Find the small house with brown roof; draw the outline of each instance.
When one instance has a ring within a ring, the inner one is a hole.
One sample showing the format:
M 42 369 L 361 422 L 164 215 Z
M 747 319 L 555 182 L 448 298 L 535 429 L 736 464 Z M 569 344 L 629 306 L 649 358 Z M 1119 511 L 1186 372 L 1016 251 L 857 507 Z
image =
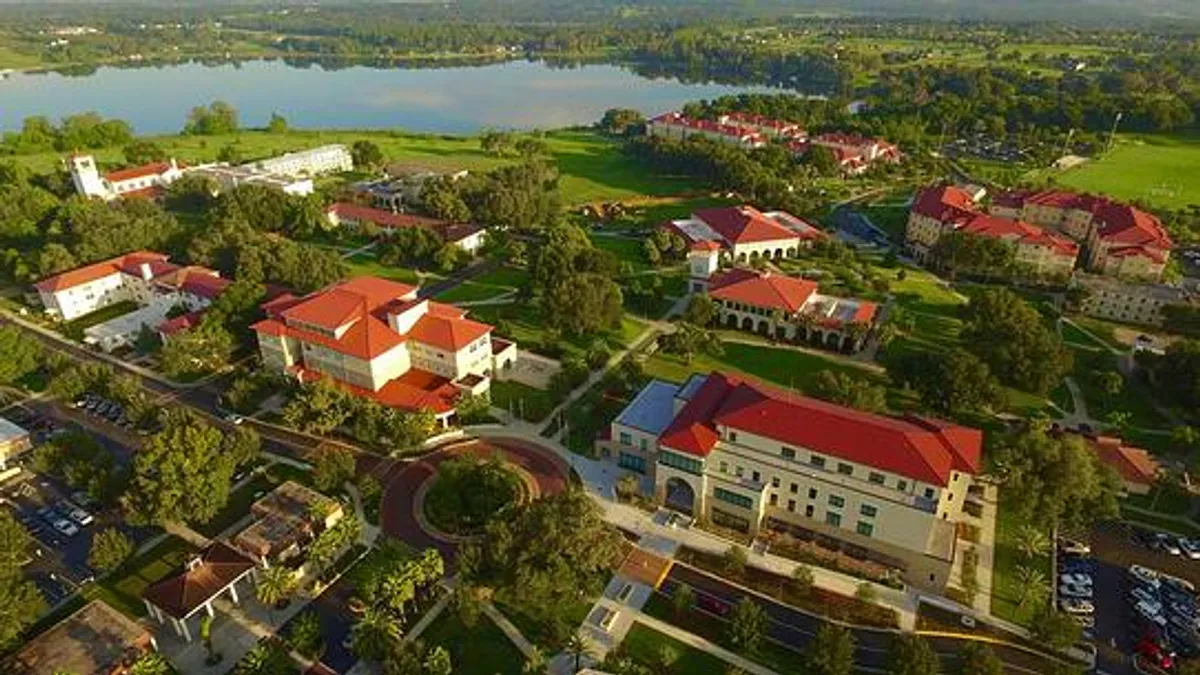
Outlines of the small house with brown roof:
M 202 610 L 210 616 L 216 614 L 212 603 L 225 592 L 234 604 L 240 603 L 237 585 L 251 576 L 256 567 L 255 562 L 227 544 L 218 541 L 213 543 L 186 562 L 180 573 L 162 580 L 148 588 L 143 594 L 143 601 L 150 615 L 163 624 L 170 623 L 177 634 L 190 642 L 192 638 L 190 623 Z
M 340 522 L 345 514 L 341 503 L 294 481 L 286 481 L 253 504 L 250 512 L 256 519 L 233 538 L 232 543 L 236 548 L 257 560 L 264 568 L 276 563 L 284 563 L 301 554 L 304 547 L 322 532 Z
M 30 639 L 13 655 L 3 662 L 2 671 L 8 675 L 57 675 L 64 672 L 73 675 L 121 675 L 143 655 L 155 648 L 154 639 L 149 631 L 102 601 L 94 600 L 42 633 Z
M 1101 462 L 1113 468 L 1121 479 L 1123 488 L 1127 494 L 1144 495 L 1149 493 L 1162 473 L 1162 468 L 1159 462 L 1144 449 L 1125 445 L 1120 438 L 1101 436 L 1090 441 L 1089 445 L 1096 453 Z

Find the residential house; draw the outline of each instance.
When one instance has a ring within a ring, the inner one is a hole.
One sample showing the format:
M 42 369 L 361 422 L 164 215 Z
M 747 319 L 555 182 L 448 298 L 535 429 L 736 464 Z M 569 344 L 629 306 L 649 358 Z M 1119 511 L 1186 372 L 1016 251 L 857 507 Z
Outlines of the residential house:
M 946 586 L 954 560 L 959 526 L 966 512 L 979 507 L 968 494 L 981 467 L 982 431 L 934 419 L 914 416 L 894 417 L 867 413 L 799 395 L 725 373 L 696 374 L 681 386 L 653 380 L 611 424 L 607 439 L 598 442 L 600 451 L 623 469 L 648 477 L 665 507 L 754 535 L 766 530 L 786 533 L 897 570 L 909 584 L 939 592 Z
M 1158 218 L 1138 208 L 1103 197 L 1057 190 L 1045 190 L 1034 192 L 1014 192 L 997 197 L 990 206 L 991 213 L 1010 218 L 1020 218 L 1039 226 L 1053 228 L 1081 244 L 1084 248 L 1083 265 L 1088 271 L 1133 281 L 1156 281 L 1160 279 L 1173 247 L 1172 239 Z
M 897 164 L 902 160 L 902 155 L 896 146 L 884 140 L 837 132 L 830 132 L 808 138 L 792 140 L 789 144 L 789 148 L 794 154 L 803 155 L 813 146 L 825 147 L 832 151 L 835 159 L 842 173 L 846 175 L 861 175 L 877 162 Z
M 269 318 L 254 325 L 265 369 L 288 374 L 304 382 L 325 375 L 354 393 L 403 410 L 431 410 L 443 423 L 447 423 L 461 394 L 486 395 L 492 378 L 514 365 L 518 352 L 514 343 L 492 337 L 493 326 L 466 319 L 466 310 L 418 297 L 416 287 L 374 277 L 359 277 L 321 290 L 301 298 L 285 296 L 263 306 Z
M 650 119 L 646 125 L 647 135 L 678 141 L 697 136 L 717 142 L 733 145 L 746 149 L 758 148 L 767 144 L 768 136 L 755 128 L 734 123 L 724 123 L 717 121 L 690 118 L 678 112 L 669 112 Z
M 3 662 L 2 671 L 9 675 L 59 675 L 63 673 L 74 675 L 124 675 L 141 656 L 156 648 L 152 635 L 137 622 L 127 617 L 101 600 L 93 600 L 50 628 L 25 642 L 13 655 Z
M 1162 327 L 1166 319 L 1162 310 L 1168 306 L 1196 304 L 1200 300 L 1183 288 L 1169 285 L 1125 282 L 1115 278 L 1094 275 L 1076 274 L 1073 283 L 1085 291 L 1079 310 L 1086 315 L 1126 323 Z
M 827 236 L 814 225 L 783 211 L 761 212 L 748 205 L 733 207 L 717 207 L 698 210 L 687 219 L 669 221 L 661 225 L 664 229 L 683 238 L 691 249 L 701 242 L 711 242 L 717 245 L 722 258 L 738 262 L 748 262 L 760 259 L 779 259 L 796 256 L 800 249 L 809 247 L 816 241 Z
M 1097 455 L 1101 462 L 1115 470 L 1121 480 L 1122 488 L 1126 494 L 1144 495 L 1149 493 L 1163 473 L 1163 469 L 1160 463 L 1144 449 L 1128 446 L 1119 438 L 1101 436 L 1097 438 L 1088 440 L 1089 446 Z
M 362 227 L 368 223 L 377 227 L 386 234 L 402 229 L 411 228 L 421 228 L 432 232 L 446 243 L 455 245 L 472 254 L 476 253 L 482 245 L 485 229 L 479 226 L 463 223 L 453 223 L 433 218 L 392 212 L 348 202 L 337 202 L 326 208 L 326 216 L 332 226 Z

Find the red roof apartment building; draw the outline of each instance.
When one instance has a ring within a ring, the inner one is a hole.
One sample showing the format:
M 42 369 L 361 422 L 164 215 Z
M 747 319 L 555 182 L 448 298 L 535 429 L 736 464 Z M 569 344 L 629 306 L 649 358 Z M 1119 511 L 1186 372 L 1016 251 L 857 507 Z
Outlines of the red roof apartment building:
M 285 296 L 263 306 L 269 318 L 254 325 L 264 367 L 307 381 L 324 375 L 354 393 L 405 410 L 430 410 L 445 424 L 453 412 L 461 393 L 484 394 L 490 389 L 490 376 L 516 363 L 516 344 L 490 336 L 494 327 L 466 318 L 466 310 L 418 297 L 416 287 L 374 277 L 360 277 L 331 286 L 300 298 Z
M 734 207 L 717 207 L 698 210 L 689 218 L 663 223 L 663 228 L 683 238 L 693 250 L 711 248 L 709 244 L 715 244 L 722 257 L 739 262 L 746 262 L 761 258 L 776 259 L 795 256 L 801 247 L 807 247 L 826 235 L 814 225 L 783 211 L 761 212 L 748 204 Z
M 981 466 L 982 431 L 919 416 L 893 417 L 867 413 L 806 397 L 729 374 L 695 375 L 682 386 L 653 380 L 613 422 L 603 448 L 619 466 L 652 478 L 657 495 L 668 507 L 751 533 L 766 529 L 785 532 L 898 570 L 909 584 L 939 591 L 946 585 L 956 553 L 957 524 L 967 517 L 968 491 Z
M 408 228 L 419 228 L 431 231 L 446 243 L 456 245 L 468 252 L 475 253 L 483 243 L 484 228 L 466 223 L 453 223 L 429 217 L 398 213 L 348 202 L 337 202 L 326 208 L 326 218 L 335 226 L 346 225 L 360 227 L 366 224 L 374 225 L 385 233 Z
M 966 190 L 952 185 L 943 185 L 925 189 L 917 197 L 910 211 L 906 232 L 906 245 L 913 257 L 923 263 L 934 262 L 934 247 L 944 233 L 960 232 L 999 239 L 1011 243 L 1015 250 L 1015 261 L 1025 271 L 1035 277 L 1055 279 L 1066 279 L 1075 267 L 1079 252 L 1079 245 L 1069 238 L 1021 220 L 985 213 Z

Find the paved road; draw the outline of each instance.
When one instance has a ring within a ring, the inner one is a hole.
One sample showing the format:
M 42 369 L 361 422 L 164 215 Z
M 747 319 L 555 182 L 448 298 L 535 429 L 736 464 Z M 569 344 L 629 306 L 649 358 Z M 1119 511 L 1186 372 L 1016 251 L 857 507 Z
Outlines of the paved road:
M 799 650 L 804 649 L 825 621 L 821 618 L 755 594 L 754 599 L 761 605 L 771 620 L 768 633 L 773 639 Z M 681 564 L 674 564 L 663 585 L 663 591 L 669 595 L 680 583 L 691 586 L 698 597 L 709 596 L 732 606 L 748 595 L 745 591 L 717 577 Z M 893 631 L 863 628 L 853 629 L 856 640 L 856 663 L 861 667 L 885 669 L 887 665 L 887 649 L 893 635 Z M 1016 649 L 993 644 L 993 650 L 1006 664 L 1008 672 L 1021 675 L 1026 675 L 1047 672 L 1046 659 Z M 944 660 L 952 661 L 968 641 L 944 637 L 927 637 L 928 641 Z
M 451 289 L 471 279 L 482 275 L 490 271 L 500 264 L 490 258 L 476 264 L 463 269 L 444 279 L 419 287 L 418 292 L 418 298 L 431 298 L 441 293 Z

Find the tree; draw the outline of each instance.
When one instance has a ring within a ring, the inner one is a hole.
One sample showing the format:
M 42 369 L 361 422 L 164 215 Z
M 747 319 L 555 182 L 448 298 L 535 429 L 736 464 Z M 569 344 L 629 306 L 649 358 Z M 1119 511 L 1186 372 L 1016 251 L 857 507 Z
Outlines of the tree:
M 733 543 L 725 552 L 722 557 L 722 568 L 725 573 L 732 576 L 741 576 L 744 572 L 748 561 L 748 557 L 745 549 Z
M 128 675 L 172 675 L 175 671 L 166 659 L 158 651 L 150 651 L 139 657 L 130 667 L 128 671 Z
M 605 132 L 618 135 L 626 135 L 636 132 L 645 124 L 645 118 L 639 110 L 625 108 L 613 108 L 606 110 L 598 125 Z
M 914 634 L 900 633 L 893 636 L 889 649 L 888 664 L 888 672 L 892 675 L 937 675 L 941 670 L 940 662 L 935 652 L 924 639 Z
M 1050 590 L 1045 574 L 1038 568 L 1022 566 L 1017 568 L 1017 576 L 1021 583 L 1021 593 L 1018 604 L 1019 607 L 1024 607 L 1030 602 L 1041 603 L 1049 596 Z
M 1083 439 L 1074 435 L 1052 436 L 1042 429 L 1032 428 L 994 441 L 989 471 L 1001 484 L 1015 518 L 1045 531 L 1056 528 L 1082 529 L 1096 521 L 1117 516 L 1121 482 L 1113 469 L 1100 462 L 1096 454 L 1087 448 Z
M 0 384 L 13 386 L 39 368 L 43 353 L 40 343 L 16 325 L 9 324 L 0 327 L 0 354 L 5 355 L 0 361 Z
M 623 299 L 621 291 L 615 282 L 601 274 L 583 273 L 569 277 L 560 284 L 551 288 L 543 298 L 546 319 L 551 325 L 573 335 L 587 335 L 618 326 L 623 312 Z
M 1140 357 L 1139 362 L 1145 364 L 1157 389 L 1159 400 L 1166 401 L 1178 408 L 1190 410 L 1200 409 L 1200 340 L 1176 340 L 1169 345 L 1163 355 L 1158 357 L 1151 355 Z
M 314 610 L 305 610 L 290 623 L 288 640 L 295 650 L 305 656 L 312 659 L 319 658 L 325 648 L 321 624 L 319 615 Z
M 833 176 L 840 172 L 840 167 L 837 159 L 832 149 L 819 145 L 811 145 L 803 157 L 803 162 L 810 167 L 820 176 Z
M 227 365 L 231 359 L 235 347 L 233 335 L 216 321 L 202 321 L 200 325 L 176 333 L 167 340 L 160 351 L 159 358 L 162 369 L 168 376 L 176 378 L 215 371 Z
M 958 656 L 955 672 L 959 675 L 1004 675 L 1004 666 L 992 649 L 985 644 L 971 641 L 967 641 Z
M 1008 241 L 998 238 L 957 231 L 947 233 L 939 237 L 931 252 L 941 266 L 948 271 L 951 279 L 955 278 L 960 270 L 988 277 L 1008 275 L 1015 265 L 1016 247 Z
M 126 162 L 132 165 L 144 165 L 167 160 L 169 156 L 161 146 L 153 141 L 140 138 L 125 146 L 123 152 Z
M 365 140 L 359 140 L 352 145 L 351 152 L 353 162 L 355 166 L 365 169 L 374 169 L 383 164 L 385 158 L 381 149 L 376 144 L 371 141 Z
M 671 603 L 676 618 L 683 618 L 689 613 L 695 604 L 695 594 L 691 587 L 684 584 L 680 584 L 676 588 L 671 597 Z
M 987 364 L 967 351 L 955 348 L 947 353 L 917 352 L 905 352 L 885 357 L 890 378 L 899 386 L 910 387 L 917 392 L 925 406 L 940 413 L 970 412 L 989 407 L 995 403 L 1000 394 Z
M 791 580 L 792 586 L 796 593 L 804 598 L 810 595 L 815 583 L 815 579 L 813 571 L 810 566 L 803 564 L 797 564 L 791 574 Z
M 425 675 L 450 675 L 453 671 L 453 665 L 449 652 L 443 647 L 439 646 L 430 650 L 426 655 L 423 663 L 423 667 Z
M 867 604 L 874 604 L 877 599 L 877 594 L 873 585 L 870 582 L 864 581 L 856 585 L 855 598 L 861 602 Z
M 327 492 L 336 490 L 354 478 L 355 472 L 355 458 L 353 452 L 343 446 L 324 444 L 317 449 L 317 456 L 313 464 L 314 482 L 319 490 Z
M 548 660 L 542 650 L 534 644 L 529 650 L 522 668 L 523 675 L 544 675 L 549 664 Z
M 295 589 L 295 577 L 292 570 L 284 566 L 276 565 L 259 571 L 255 591 L 257 599 L 266 606 L 272 614 L 277 606 L 289 600 Z
M 0 649 L 12 646 L 22 632 L 44 612 L 46 607 L 45 600 L 35 584 L 25 579 L 22 572 L 22 566 L 26 560 L 26 550 L 29 543 L 28 536 L 23 526 L 14 519 L 9 509 L 2 509 L 0 513 L 0 607 L 5 608 L 0 614 Z
M 1111 407 L 1113 397 L 1117 396 L 1124 389 L 1125 381 L 1120 372 L 1113 370 L 1109 370 L 1097 374 L 1096 377 L 1101 389 L 1105 392 L 1107 404 Z
M 805 651 L 805 666 L 809 675 L 852 675 L 854 664 L 855 640 L 852 633 L 842 626 L 831 623 L 822 623 L 813 641 Z
M 707 294 L 695 294 L 690 297 L 682 317 L 684 321 L 700 327 L 704 327 L 710 325 L 717 317 L 717 306 Z
M 1069 615 L 1046 603 L 1041 608 L 1035 616 L 1032 622 L 1031 628 L 1032 635 L 1035 640 L 1055 650 L 1060 650 L 1071 646 L 1079 641 L 1082 629 L 1079 623 Z
M 1027 524 L 1020 527 L 1019 534 L 1019 541 L 1018 546 L 1020 550 L 1027 559 L 1033 559 L 1047 554 L 1050 548 L 1051 543 L 1049 537 L 1044 530 Z
M 109 528 L 99 532 L 94 536 L 88 559 L 89 565 L 101 571 L 106 572 L 114 570 L 121 566 L 133 552 L 133 544 L 125 534 L 114 528 Z
M 233 675 L 294 675 L 297 669 L 290 656 L 284 649 L 281 643 L 273 639 L 268 638 L 262 640 L 241 659 L 233 670 Z
M 564 651 L 573 659 L 574 667 L 574 672 L 579 672 L 582 667 L 582 660 L 585 658 L 592 658 L 594 653 L 594 646 L 590 637 L 581 631 L 572 633 L 564 647 Z
M 679 649 L 668 643 L 665 643 L 660 646 L 656 657 L 657 663 L 665 672 L 670 672 L 681 656 Z
M 186 409 L 172 408 L 162 414 L 162 430 L 148 437 L 134 460 L 133 473 L 125 498 L 127 506 L 133 515 L 144 522 L 161 523 L 168 521 L 208 522 L 227 502 L 231 479 L 237 459 L 227 454 L 222 433 Z
M 852 376 L 845 373 L 823 369 L 816 374 L 808 393 L 817 398 L 841 405 L 870 412 L 883 412 L 886 408 L 886 391 L 884 387 L 873 384 L 862 378 Z
M 199 106 L 195 107 L 189 112 L 184 129 L 184 134 L 195 135 L 219 135 L 232 133 L 238 130 L 238 113 L 233 107 L 222 101 L 215 101 L 209 107 Z
M 464 425 L 484 423 L 491 418 L 491 404 L 489 399 L 485 396 L 464 393 L 460 398 L 456 406 L 456 413 L 460 424 Z
M 271 115 L 267 125 L 267 131 L 271 133 L 278 134 L 287 132 L 290 129 L 287 121 L 283 116 L 276 112 Z
M 960 335 L 962 343 L 985 363 L 1001 382 L 1028 392 L 1044 394 L 1059 384 L 1072 366 L 1071 352 L 1065 348 L 1059 335 L 1048 327 L 1042 317 L 1033 306 L 1014 293 L 1006 289 L 988 288 L 975 295 L 963 311 L 964 327 Z
M 768 625 L 768 618 L 762 607 L 749 598 L 745 598 L 735 606 L 731 615 L 728 630 L 728 638 L 732 646 L 739 651 L 746 654 L 756 654 Z

